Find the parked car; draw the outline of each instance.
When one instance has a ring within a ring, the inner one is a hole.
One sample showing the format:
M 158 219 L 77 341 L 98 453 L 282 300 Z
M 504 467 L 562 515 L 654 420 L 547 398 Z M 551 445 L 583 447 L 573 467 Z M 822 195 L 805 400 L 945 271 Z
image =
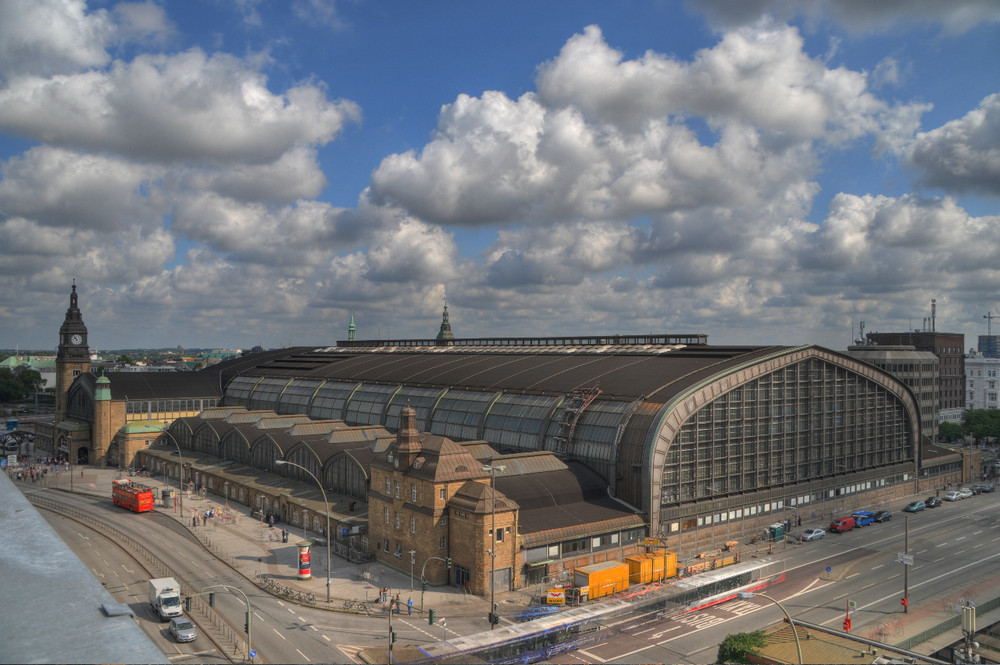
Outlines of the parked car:
M 938 507 L 942 505 L 942 501 L 935 496 L 931 496 L 924 500 L 924 502 L 927 508 L 933 508 Z
M 962 498 L 969 498 L 973 496 L 974 494 L 970 489 L 966 488 L 963 488 L 958 490 L 959 492 L 962 496 Z
M 995 485 L 991 484 L 986 484 L 980 487 L 982 487 L 982 492 L 985 493 L 991 493 L 995 491 Z
M 168 629 L 169 634 L 178 642 L 190 642 L 196 640 L 197 634 L 194 624 L 187 618 L 182 616 L 171 619 Z
M 824 530 L 816 528 L 811 528 L 803 531 L 802 534 L 801 540 L 805 542 L 807 541 L 811 541 L 820 539 L 824 537 L 826 533 Z
M 855 527 L 855 522 L 854 517 L 839 517 L 834 519 L 831 523 L 829 529 L 832 532 L 839 533 L 849 531 Z
M 949 501 L 957 501 L 963 499 L 964 497 L 961 492 L 957 491 L 948 491 L 944 496 L 944 500 Z
M 918 512 L 924 510 L 926 504 L 922 501 L 911 501 L 904 509 L 905 512 Z
M 891 520 L 892 516 L 890 512 L 885 510 L 881 510 L 876 512 L 875 512 L 873 517 L 874 521 L 879 523 Z
M 855 527 L 860 528 L 874 523 L 874 513 L 870 511 L 855 511 L 852 515 L 855 521 Z

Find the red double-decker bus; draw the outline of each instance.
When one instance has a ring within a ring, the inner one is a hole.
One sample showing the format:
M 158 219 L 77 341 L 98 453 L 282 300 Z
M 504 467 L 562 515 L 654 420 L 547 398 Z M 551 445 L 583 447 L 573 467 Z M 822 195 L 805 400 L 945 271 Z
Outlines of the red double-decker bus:
M 152 488 L 134 483 L 131 479 L 112 480 L 112 498 L 115 505 L 124 507 L 134 512 L 142 512 L 154 509 L 154 492 Z

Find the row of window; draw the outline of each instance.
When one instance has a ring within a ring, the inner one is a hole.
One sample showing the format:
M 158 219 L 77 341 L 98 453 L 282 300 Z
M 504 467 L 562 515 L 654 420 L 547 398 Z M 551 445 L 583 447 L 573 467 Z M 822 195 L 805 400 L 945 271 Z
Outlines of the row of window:
M 385 491 L 386 495 L 400 498 L 400 485 L 399 481 L 393 481 L 388 475 L 385 479 Z M 412 503 L 418 503 L 418 492 L 416 483 L 410 483 L 410 499 Z M 446 499 L 446 489 L 442 486 L 439 490 L 439 498 L 442 500 Z
M 641 528 L 589 537 L 574 539 L 555 544 L 525 549 L 523 557 L 524 563 L 529 564 L 549 559 L 557 559 L 563 557 L 569 557 L 616 547 L 632 545 L 639 541 L 646 533 L 645 529 Z

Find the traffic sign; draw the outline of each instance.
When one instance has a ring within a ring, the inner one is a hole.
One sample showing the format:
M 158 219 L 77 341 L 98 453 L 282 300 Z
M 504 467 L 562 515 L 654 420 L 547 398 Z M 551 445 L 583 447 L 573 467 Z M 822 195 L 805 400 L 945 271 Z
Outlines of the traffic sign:
M 252 649 L 249 654 L 251 658 L 253 658 L 255 657 L 257 653 L 255 649 Z

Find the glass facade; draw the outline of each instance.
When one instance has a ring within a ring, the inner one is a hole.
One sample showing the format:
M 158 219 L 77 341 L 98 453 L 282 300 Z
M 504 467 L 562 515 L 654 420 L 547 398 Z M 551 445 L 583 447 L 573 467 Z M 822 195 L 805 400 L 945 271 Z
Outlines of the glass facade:
M 896 464 L 915 459 L 911 431 L 903 404 L 885 389 L 862 376 L 818 359 L 810 359 L 753 380 L 719 397 L 697 411 L 683 424 L 667 452 L 662 472 L 663 506 L 729 493 L 758 491 L 811 478 Z
M 277 411 L 279 404 L 279 398 L 282 392 L 289 383 L 289 379 L 262 378 L 254 389 L 247 404 L 248 410 L 268 410 Z
M 311 402 L 318 388 L 322 385 L 322 381 L 308 380 L 296 380 L 286 387 L 279 397 L 276 412 L 280 414 L 301 414 L 308 413 Z
M 498 397 L 497 393 L 485 393 L 454 391 L 449 391 L 440 401 L 434 413 L 430 432 L 458 441 L 463 441 L 480 439 L 483 424 L 490 406 Z
M 486 419 L 483 438 L 502 447 L 507 447 L 520 450 L 543 450 L 543 433 L 546 423 L 559 402 L 559 398 L 505 394 L 500 396 L 492 406 Z

